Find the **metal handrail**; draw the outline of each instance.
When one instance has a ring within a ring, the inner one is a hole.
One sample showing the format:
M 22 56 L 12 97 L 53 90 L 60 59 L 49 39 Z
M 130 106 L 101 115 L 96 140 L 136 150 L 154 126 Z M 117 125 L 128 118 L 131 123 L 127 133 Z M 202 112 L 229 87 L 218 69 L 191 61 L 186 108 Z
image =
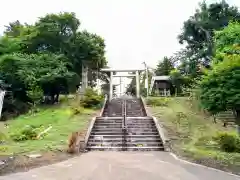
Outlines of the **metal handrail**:
M 127 144 L 126 137 L 127 132 L 126 121 L 126 100 L 123 100 L 122 109 L 123 120 L 122 121 L 122 130 L 123 134 L 122 143 L 122 150 L 125 151 L 127 150 L 127 146 L 126 142 Z
M 122 114 L 123 118 L 122 125 L 122 129 L 126 129 L 126 100 L 123 100 L 122 109 Z

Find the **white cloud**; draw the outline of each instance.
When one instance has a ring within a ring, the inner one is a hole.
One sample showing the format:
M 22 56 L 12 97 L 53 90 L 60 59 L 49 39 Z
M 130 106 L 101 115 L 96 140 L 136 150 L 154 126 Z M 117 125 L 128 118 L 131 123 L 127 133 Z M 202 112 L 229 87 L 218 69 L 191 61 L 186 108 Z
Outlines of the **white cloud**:
M 119 68 L 142 67 L 142 62 L 145 61 L 151 66 L 155 66 L 156 62 L 166 55 L 170 55 L 180 48 L 180 46 L 176 38 L 181 30 L 183 21 L 193 14 L 197 5 L 199 0 L 170 0 L 166 1 L 154 0 L 97 0 L 43 0 L 39 1 L 27 0 L 9 0 L 1 2 L 0 21 L 0 32 L 2 32 L 5 24 L 18 19 L 23 22 L 33 23 L 38 17 L 43 16 L 47 13 L 54 13 L 62 11 L 74 11 L 82 23 L 81 27 L 90 31 L 97 33 L 105 38 L 107 47 L 107 57 L 110 65 Z M 240 4 L 239 0 L 231 0 L 231 4 L 237 3 Z

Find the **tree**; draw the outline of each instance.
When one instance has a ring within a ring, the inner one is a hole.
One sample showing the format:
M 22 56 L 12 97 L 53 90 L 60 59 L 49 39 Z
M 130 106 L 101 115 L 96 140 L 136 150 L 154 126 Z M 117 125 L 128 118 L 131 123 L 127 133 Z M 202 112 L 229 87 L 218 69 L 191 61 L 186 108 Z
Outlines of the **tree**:
M 58 101 L 59 92 L 67 92 L 70 90 L 75 92 L 76 88 L 80 81 L 82 68 L 83 64 L 89 67 L 91 84 L 94 85 L 96 80 L 96 72 L 98 71 L 107 64 L 105 57 L 105 46 L 104 39 L 96 34 L 90 33 L 86 31 L 79 31 L 80 22 L 73 13 L 63 12 L 65 13 L 53 14 L 47 14 L 46 16 L 40 17 L 38 21 L 31 25 L 27 24 L 23 24 L 19 21 L 11 22 L 5 29 L 4 36 L 0 37 L 0 85 L 5 86 L 6 85 L 8 93 L 6 94 L 7 106 L 4 105 L 4 111 L 8 111 L 12 112 L 20 106 L 14 102 L 18 101 L 24 104 L 28 104 L 30 102 L 36 105 L 42 98 L 42 94 L 49 96 L 52 103 Z M 20 107 L 17 113 L 22 112 Z M 104 76 L 99 76 L 103 78 L 108 79 Z
M 155 72 L 156 75 L 159 76 L 165 75 L 169 75 L 171 70 L 174 69 L 174 66 L 171 60 L 172 59 L 170 59 L 166 57 L 165 58 L 164 56 L 163 61 L 159 62 L 159 64 L 158 64 L 156 69 Z
M 172 85 L 175 87 L 175 94 L 177 97 L 177 94 L 181 91 L 181 87 L 184 83 L 184 79 L 179 70 L 175 69 L 170 72 L 170 77 Z
M 135 75 L 132 79 L 131 83 L 128 85 L 126 92 L 128 92 L 132 94 L 132 95 L 136 95 L 136 79 Z
M 214 62 L 218 62 L 223 60 L 224 56 L 234 55 L 235 54 L 240 55 L 240 23 L 235 22 L 231 22 L 227 27 L 220 31 L 216 31 L 215 34 L 215 41 L 216 57 L 214 58 Z
M 188 64 L 193 67 L 193 72 L 195 68 L 197 70 L 199 64 L 205 67 L 209 67 L 211 59 L 214 55 L 214 46 L 213 42 L 214 38 L 214 30 L 221 30 L 228 25 L 229 21 L 233 20 L 240 21 L 240 13 L 238 12 L 238 8 L 233 6 L 229 6 L 225 1 L 214 3 L 207 5 L 205 1 L 199 4 L 199 9 L 197 9 L 193 16 L 191 16 L 188 20 L 184 22 L 183 29 L 182 33 L 179 36 L 179 40 L 181 44 L 186 43 L 187 50 L 191 52 L 191 59 L 189 59 Z
M 145 88 L 146 86 L 145 87 L 146 79 L 146 72 L 145 70 L 142 74 L 141 72 L 141 76 L 140 80 L 141 78 L 140 85 L 140 94 L 144 96 L 148 95 L 147 94 L 147 89 Z M 147 84 L 150 89 L 151 80 L 153 75 L 153 71 L 152 73 L 148 68 L 148 81 L 147 83 L 149 84 Z
M 21 34 L 24 27 L 23 23 L 22 25 L 18 19 L 17 21 L 16 21 L 9 23 L 9 25 L 4 27 L 7 29 L 4 31 L 4 34 L 10 37 L 19 37 Z M 24 25 L 26 26 L 28 25 L 26 24 Z
M 202 103 L 203 107 L 214 114 L 223 111 L 231 109 L 234 113 L 236 118 L 236 122 L 238 126 L 239 134 L 240 134 L 240 55 L 234 55 L 232 56 L 226 56 L 223 61 L 218 63 L 213 66 L 213 69 L 207 72 L 200 84 L 201 92 L 200 98 Z

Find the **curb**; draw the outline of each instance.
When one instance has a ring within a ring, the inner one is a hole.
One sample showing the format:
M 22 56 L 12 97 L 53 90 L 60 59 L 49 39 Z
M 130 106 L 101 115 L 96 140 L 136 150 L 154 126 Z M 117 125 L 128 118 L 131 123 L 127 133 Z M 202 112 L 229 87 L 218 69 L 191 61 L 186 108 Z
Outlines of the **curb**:
M 200 167 L 209 169 L 215 171 L 228 174 L 229 175 L 239 178 L 240 178 L 240 175 L 238 175 L 228 172 L 218 169 L 214 168 L 199 164 L 195 163 L 185 160 L 184 160 L 180 158 L 175 154 L 171 152 L 168 153 L 174 158 L 174 159 L 182 162 L 186 164 L 190 164 L 191 165 Z

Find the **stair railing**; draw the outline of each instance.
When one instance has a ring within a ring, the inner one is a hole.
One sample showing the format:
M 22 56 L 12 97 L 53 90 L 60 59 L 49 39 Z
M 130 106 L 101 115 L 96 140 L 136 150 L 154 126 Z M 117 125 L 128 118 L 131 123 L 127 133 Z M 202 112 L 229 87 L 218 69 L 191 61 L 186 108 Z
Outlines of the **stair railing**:
M 122 150 L 125 151 L 127 150 L 127 143 L 126 136 L 127 132 L 126 121 L 126 100 L 123 100 L 122 107 L 122 119 L 123 117 L 122 122 L 122 131 L 123 135 L 122 144 Z

